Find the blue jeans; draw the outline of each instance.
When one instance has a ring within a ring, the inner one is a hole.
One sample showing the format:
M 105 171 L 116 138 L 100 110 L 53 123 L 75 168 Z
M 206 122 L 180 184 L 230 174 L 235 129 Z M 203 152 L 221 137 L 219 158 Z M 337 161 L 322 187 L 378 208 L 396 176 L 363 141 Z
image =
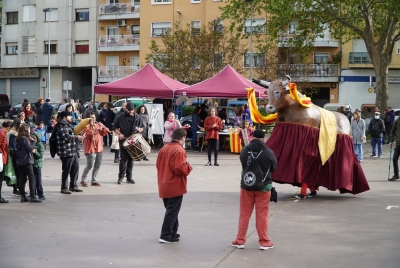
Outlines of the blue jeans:
M 376 156 L 376 145 L 378 145 L 378 156 L 381 156 L 382 154 L 382 139 L 381 137 L 377 138 L 373 137 L 371 139 L 372 152 L 372 156 Z
M 392 133 L 388 132 L 384 132 L 383 135 L 383 144 L 389 144 L 390 142 L 390 134 Z M 386 138 L 387 136 L 387 142 L 385 142 Z
M 357 156 L 358 156 L 358 160 L 361 161 L 363 160 L 363 153 L 362 144 L 354 144 L 354 150 Z
M 44 196 L 42 182 L 42 174 L 41 169 L 35 168 L 33 168 L 34 173 L 36 181 L 36 191 L 39 198 L 45 197 Z

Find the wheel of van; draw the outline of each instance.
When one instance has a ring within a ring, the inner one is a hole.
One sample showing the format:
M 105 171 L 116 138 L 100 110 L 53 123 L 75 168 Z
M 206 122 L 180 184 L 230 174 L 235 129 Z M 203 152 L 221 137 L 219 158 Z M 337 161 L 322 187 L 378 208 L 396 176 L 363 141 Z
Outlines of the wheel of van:
M 182 127 L 186 126 L 191 127 L 192 123 L 188 121 L 186 121 L 182 123 Z
M 4 120 L 5 119 L 9 118 L 9 112 L 7 111 L 5 111 L 3 115 Z

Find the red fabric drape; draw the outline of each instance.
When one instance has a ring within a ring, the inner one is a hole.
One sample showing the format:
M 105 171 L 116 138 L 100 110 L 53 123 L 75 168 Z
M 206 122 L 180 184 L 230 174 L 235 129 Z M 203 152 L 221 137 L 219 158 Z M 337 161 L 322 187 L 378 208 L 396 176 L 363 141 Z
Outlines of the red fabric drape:
M 278 160 L 278 167 L 276 171 L 272 173 L 272 178 L 274 182 L 291 184 L 295 186 L 301 186 L 302 182 L 316 186 L 322 186 L 330 190 L 334 191 L 339 189 L 341 193 L 350 193 L 357 194 L 369 190 L 369 186 L 363 171 L 355 154 L 351 137 L 343 134 L 338 134 L 334 153 L 326 163 L 322 167 L 318 146 L 319 129 L 304 125 L 278 122 L 276 125 L 270 137 L 265 144 L 274 152 Z

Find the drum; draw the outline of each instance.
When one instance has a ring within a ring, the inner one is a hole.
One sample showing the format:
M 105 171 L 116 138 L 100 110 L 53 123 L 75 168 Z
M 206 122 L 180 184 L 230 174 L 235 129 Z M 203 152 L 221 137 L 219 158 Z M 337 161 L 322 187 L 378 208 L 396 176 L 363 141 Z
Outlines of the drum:
M 123 145 L 131 157 L 134 161 L 138 161 L 142 159 L 150 153 L 151 149 L 150 145 L 149 145 L 141 134 L 137 133 L 132 135 L 123 142 Z
M 88 118 L 85 119 L 82 119 L 78 125 L 74 128 L 74 134 L 77 135 L 81 134 L 84 130 L 85 132 L 90 123 L 92 119 Z

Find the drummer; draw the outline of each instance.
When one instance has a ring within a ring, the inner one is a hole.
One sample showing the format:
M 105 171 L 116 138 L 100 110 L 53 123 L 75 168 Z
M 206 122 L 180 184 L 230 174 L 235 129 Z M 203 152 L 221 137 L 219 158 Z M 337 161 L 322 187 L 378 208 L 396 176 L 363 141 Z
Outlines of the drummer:
M 116 133 L 119 137 L 120 147 L 120 158 L 118 179 L 117 183 L 122 185 L 122 181 L 126 174 L 127 183 L 135 184 L 135 182 L 132 178 L 133 160 L 130 156 L 126 149 L 124 148 L 123 143 L 125 139 L 130 137 L 134 133 L 142 132 L 144 124 L 141 116 L 135 113 L 135 107 L 133 103 L 128 102 L 126 106 L 125 112 L 120 115 L 116 119 L 114 123 L 114 129 Z

